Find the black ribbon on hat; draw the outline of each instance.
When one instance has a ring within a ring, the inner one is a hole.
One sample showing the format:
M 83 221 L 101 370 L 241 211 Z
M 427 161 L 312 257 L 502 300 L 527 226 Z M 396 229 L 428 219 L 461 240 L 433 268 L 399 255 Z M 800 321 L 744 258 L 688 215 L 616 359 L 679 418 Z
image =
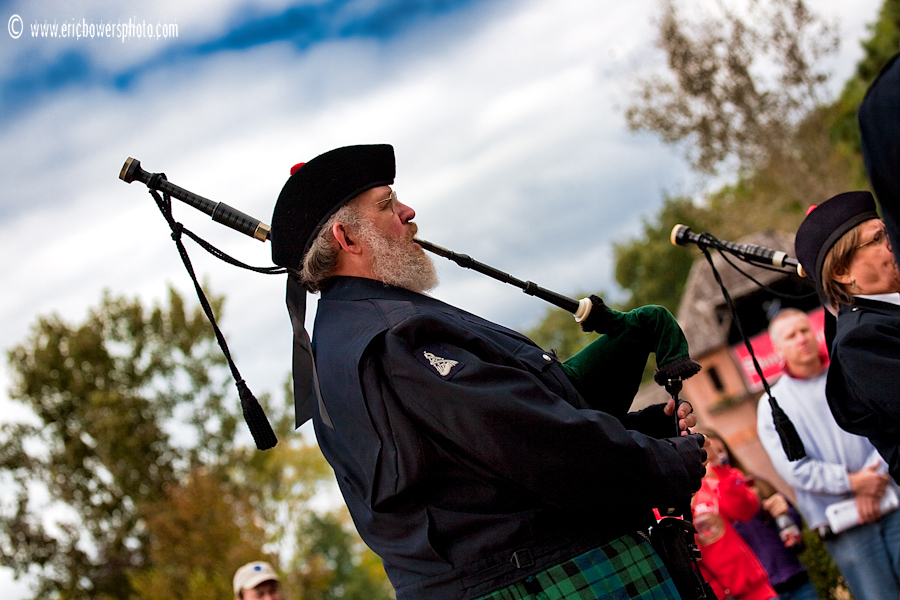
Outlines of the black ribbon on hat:
M 296 275 L 288 275 L 286 301 L 293 329 L 293 346 L 292 369 L 295 409 L 295 426 L 299 427 L 313 417 L 317 406 L 323 423 L 330 428 L 334 427 L 321 396 L 314 358 L 308 333 L 305 328 L 305 322 L 307 291 Z

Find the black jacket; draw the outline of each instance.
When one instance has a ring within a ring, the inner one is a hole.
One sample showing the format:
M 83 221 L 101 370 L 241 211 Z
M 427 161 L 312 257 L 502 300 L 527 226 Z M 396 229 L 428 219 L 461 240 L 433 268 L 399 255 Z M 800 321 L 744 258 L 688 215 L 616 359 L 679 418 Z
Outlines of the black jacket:
M 842 306 L 838 316 L 826 388 L 828 402 L 838 424 L 848 432 L 867 437 L 886 461 L 893 479 L 900 482 L 900 454 L 897 449 L 900 442 L 900 306 L 858 297 L 854 306 Z
M 830 406 L 839 425 L 849 432 L 868 437 L 887 462 L 893 479 L 900 484 L 900 456 L 897 451 L 900 440 L 900 307 L 892 304 L 858 298 L 854 306 L 840 308 L 826 392 Z M 900 260 L 900 136 L 900 61 L 896 55 L 883 69 L 868 91 L 860 107 L 859 116 L 863 153 L 868 175 L 877 199 L 896 260 Z
M 424 597 L 433 600 L 478 597 L 650 523 L 651 507 L 668 507 L 687 500 L 699 483 L 700 450 L 694 439 L 661 441 L 627 429 L 614 416 L 588 408 L 566 377 L 556 359 L 519 334 L 427 296 L 366 279 L 338 277 L 323 291 L 317 310 L 313 342 L 323 399 L 334 428 L 313 417 L 320 447 L 336 473 L 338 483 L 362 538 L 382 558 L 399 600 Z

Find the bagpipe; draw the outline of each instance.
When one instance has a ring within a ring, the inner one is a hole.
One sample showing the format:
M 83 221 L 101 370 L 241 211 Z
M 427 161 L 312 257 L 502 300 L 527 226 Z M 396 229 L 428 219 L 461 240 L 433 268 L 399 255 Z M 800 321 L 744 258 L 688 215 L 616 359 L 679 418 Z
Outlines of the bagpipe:
M 688 226 L 681 224 L 676 224 L 673 228 L 670 235 L 670 241 L 673 245 L 685 246 L 691 243 L 700 247 L 713 248 L 722 252 L 726 252 L 746 262 L 763 266 L 786 267 L 796 270 L 797 274 L 802 277 L 806 276 L 798 260 L 789 256 L 784 252 L 749 243 L 736 243 L 719 240 L 708 233 L 696 234 Z
M 574 356 L 561 363 L 563 370 L 590 406 L 621 418 L 628 410 L 639 387 L 650 354 L 655 354 L 657 366 L 654 380 L 664 387 L 677 404 L 683 381 L 700 371 L 700 366 L 690 358 L 686 338 L 674 317 L 663 307 L 650 305 L 623 312 L 611 309 L 597 295 L 576 300 L 527 281 L 523 281 L 495 268 L 417 237 L 416 242 L 425 250 L 497 280 L 518 287 L 523 291 L 571 313 L 584 331 L 603 334 Z M 169 182 L 164 174 L 144 171 L 137 159 L 127 158 L 118 176 L 127 183 L 138 181 L 146 185 L 172 230 L 172 236 L 227 360 L 238 389 L 244 415 L 258 448 L 267 449 L 278 443 L 264 413 L 239 373 L 195 275 L 181 238 L 186 234 L 216 257 L 236 266 L 267 274 L 300 273 L 281 267 L 253 267 L 240 262 L 215 248 L 174 220 L 170 198 L 175 198 L 211 216 L 213 220 L 263 242 L 269 239 L 269 225 L 224 203 L 212 201 Z M 769 398 L 777 430 L 789 459 L 798 460 L 805 455 L 803 444 L 786 415 L 777 405 L 735 312 L 733 304 L 708 252 L 710 248 L 760 266 L 797 269 L 797 274 L 804 275 L 798 261 L 782 252 L 751 244 L 740 244 L 719 240 L 707 233 L 697 234 L 685 225 L 675 225 L 669 240 L 676 245 L 696 244 L 707 258 Z M 308 338 L 306 344 L 316 397 L 318 391 Z M 676 408 L 673 436 L 680 435 Z M 319 409 L 324 408 L 319 396 Z

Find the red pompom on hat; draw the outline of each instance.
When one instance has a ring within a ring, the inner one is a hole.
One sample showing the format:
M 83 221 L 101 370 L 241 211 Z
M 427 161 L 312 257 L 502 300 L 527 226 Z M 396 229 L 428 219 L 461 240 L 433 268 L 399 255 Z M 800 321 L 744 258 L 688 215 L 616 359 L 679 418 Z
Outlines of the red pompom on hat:
M 300 162 L 302 163 L 298 163 L 291 167 L 290 172 L 291 175 L 294 175 L 297 171 L 298 170 L 306 164 L 305 162 Z

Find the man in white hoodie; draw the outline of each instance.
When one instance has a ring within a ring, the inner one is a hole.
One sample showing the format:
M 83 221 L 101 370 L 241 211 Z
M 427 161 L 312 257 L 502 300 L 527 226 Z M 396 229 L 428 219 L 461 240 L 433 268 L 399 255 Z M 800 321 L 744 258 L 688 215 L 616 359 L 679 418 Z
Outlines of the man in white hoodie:
M 760 439 L 777 471 L 795 490 L 798 508 L 810 528 L 819 533 L 857 600 L 897 597 L 900 578 L 900 511 L 895 510 L 883 515 L 879 506 L 885 493 L 896 494 L 898 488 L 886 473 L 887 467 L 879 453 L 866 438 L 848 433 L 838 426 L 829 408 L 825 393 L 828 357 L 821 351 L 807 314 L 795 309 L 784 309 L 771 321 L 769 331 L 773 347 L 784 362 L 784 375 L 772 387 L 772 394 L 793 423 L 806 449 L 806 457 L 798 461 L 788 461 L 774 426 L 770 404 L 764 399 L 758 406 L 758 431 Z M 833 533 L 826 515 L 826 507 L 851 498 L 855 498 L 860 524 L 839 533 Z

